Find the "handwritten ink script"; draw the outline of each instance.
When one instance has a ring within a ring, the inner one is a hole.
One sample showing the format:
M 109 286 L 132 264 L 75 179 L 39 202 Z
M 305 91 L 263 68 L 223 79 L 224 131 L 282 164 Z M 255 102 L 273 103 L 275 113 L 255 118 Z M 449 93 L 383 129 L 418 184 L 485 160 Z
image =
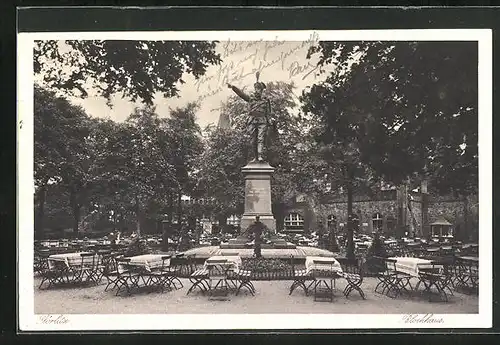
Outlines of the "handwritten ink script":
M 252 77 L 258 72 L 267 71 L 271 76 L 278 71 L 282 71 L 286 74 L 283 79 L 290 81 L 297 79 L 303 79 L 315 76 L 315 72 L 318 68 L 316 64 L 306 59 L 307 52 L 310 47 L 316 45 L 319 40 L 319 35 L 316 33 L 312 33 L 307 40 L 298 42 L 284 41 L 276 39 L 271 41 L 251 41 L 247 42 L 233 41 L 229 40 L 221 43 L 221 56 L 222 60 L 221 64 L 215 67 L 215 71 L 209 71 L 203 76 L 196 80 L 195 87 L 198 94 L 198 102 L 218 94 L 227 89 L 227 84 L 237 84 L 237 82 L 248 77 Z
M 63 315 L 43 315 L 39 317 L 39 321 L 44 324 L 65 324 L 69 322 L 69 321 L 67 317 Z
M 443 318 L 439 317 L 435 317 L 434 314 L 427 314 L 423 315 L 415 314 L 410 314 L 408 315 L 404 315 L 403 318 L 403 322 L 409 324 L 417 323 L 418 324 L 437 324 L 444 323 L 444 322 Z

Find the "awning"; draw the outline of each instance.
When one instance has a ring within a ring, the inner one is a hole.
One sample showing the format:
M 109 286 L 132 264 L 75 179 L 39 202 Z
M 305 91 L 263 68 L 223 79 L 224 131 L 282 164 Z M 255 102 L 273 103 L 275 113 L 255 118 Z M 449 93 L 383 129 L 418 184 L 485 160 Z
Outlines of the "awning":
M 441 217 L 429 225 L 434 226 L 451 226 L 453 225 L 444 218 L 445 217 Z

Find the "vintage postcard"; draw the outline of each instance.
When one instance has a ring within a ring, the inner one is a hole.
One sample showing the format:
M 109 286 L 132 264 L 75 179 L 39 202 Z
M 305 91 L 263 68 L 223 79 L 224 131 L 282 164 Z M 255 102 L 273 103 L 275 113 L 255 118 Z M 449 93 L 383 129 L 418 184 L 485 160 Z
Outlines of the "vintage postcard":
M 69 32 L 18 33 L 18 293 L 20 331 L 137 330 L 215 330 L 491 328 L 492 322 L 492 34 L 490 30 L 440 30 Z

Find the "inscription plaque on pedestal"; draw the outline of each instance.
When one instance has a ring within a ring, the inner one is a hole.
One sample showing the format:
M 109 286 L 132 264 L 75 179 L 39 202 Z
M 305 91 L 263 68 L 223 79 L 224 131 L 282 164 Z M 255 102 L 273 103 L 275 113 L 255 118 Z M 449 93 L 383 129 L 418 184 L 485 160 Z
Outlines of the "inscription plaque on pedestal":
M 241 228 L 244 232 L 255 220 L 255 216 L 260 216 L 260 221 L 263 223 L 274 233 L 276 232 L 276 222 L 272 213 L 271 188 L 271 176 L 275 169 L 265 162 L 252 162 L 241 169 L 245 176 L 245 194 L 244 213 L 241 219 Z

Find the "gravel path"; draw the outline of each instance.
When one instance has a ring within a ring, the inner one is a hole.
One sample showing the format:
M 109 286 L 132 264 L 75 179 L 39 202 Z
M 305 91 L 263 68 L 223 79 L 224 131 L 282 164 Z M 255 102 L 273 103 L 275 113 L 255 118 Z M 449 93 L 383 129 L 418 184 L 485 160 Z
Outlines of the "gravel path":
M 35 314 L 143 314 L 170 313 L 174 314 L 195 313 L 249 314 L 256 313 L 326 313 L 349 314 L 382 314 L 386 313 L 397 314 L 425 314 L 429 313 L 440 314 L 478 313 L 478 295 L 467 295 L 456 292 L 450 298 L 448 303 L 440 302 L 430 302 L 420 296 L 410 297 L 405 296 L 394 299 L 373 292 L 376 282 L 376 278 L 365 278 L 362 287 L 366 295 L 367 300 L 362 300 L 356 292 L 352 292 L 348 300 L 341 294 L 345 284 L 342 280 L 337 281 L 337 289 L 333 303 L 327 302 L 315 302 L 312 296 L 307 296 L 298 288 L 290 297 L 288 293 L 291 281 L 258 281 L 254 283 L 257 292 L 255 296 L 242 292 L 239 296 L 231 295 L 229 301 L 209 301 L 207 297 L 198 292 L 185 296 L 190 284 L 189 280 L 183 280 L 184 288 L 167 292 L 140 292 L 127 297 L 115 296 L 113 291 L 104 292 L 105 285 L 104 280 L 99 286 L 89 287 L 66 287 L 38 290 L 39 278 L 35 278 L 35 294 L 34 298 Z

